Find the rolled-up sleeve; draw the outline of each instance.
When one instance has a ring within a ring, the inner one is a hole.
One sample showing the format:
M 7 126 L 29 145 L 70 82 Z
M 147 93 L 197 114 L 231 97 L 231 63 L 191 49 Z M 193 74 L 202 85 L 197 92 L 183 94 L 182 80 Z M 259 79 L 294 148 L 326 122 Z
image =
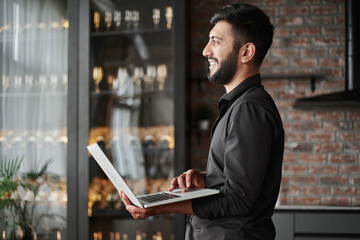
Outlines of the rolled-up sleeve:
M 219 174 L 223 177 L 222 184 L 218 186 L 220 193 L 219 195 L 197 199 L 192 201 L 193 210 L 196 215 L 201 218 L 212 219 L 217 217 L 238 216 L 246 215 L 253 207 L 261 190 L 270 156 L 272 143 L 274 132 L 274 127 L 271 113 L 259 103 L 253 103 L 247 102 L 239 105 L 230 112 L 230 117 L 222 120 L 227 121 L 225 129 L 217 129 L 214 131 L 226 131 L 224 147 L 223 151 L 220 155 L 212 156 L 210 151 L 208 167 L 218 168 L 223 173 Z M 218 161 L 223 163 L 219 168 Z M 212 158 L 224 158 L 222 159 L 210 159 Z

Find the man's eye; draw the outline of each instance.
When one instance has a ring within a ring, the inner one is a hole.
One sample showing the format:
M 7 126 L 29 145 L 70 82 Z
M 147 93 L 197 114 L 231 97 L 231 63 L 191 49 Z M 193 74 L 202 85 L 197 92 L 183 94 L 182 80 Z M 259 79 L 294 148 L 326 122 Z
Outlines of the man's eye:
M 219 41 L 213 40 L 213 45 L 216 45 L 218 42 Z

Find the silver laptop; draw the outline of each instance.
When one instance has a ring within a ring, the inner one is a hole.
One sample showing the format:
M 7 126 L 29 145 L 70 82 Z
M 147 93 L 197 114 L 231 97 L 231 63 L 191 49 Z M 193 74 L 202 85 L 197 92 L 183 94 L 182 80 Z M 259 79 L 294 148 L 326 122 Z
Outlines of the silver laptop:
M 116 170 L 97 143 L 92 144 L 87 147 L 89 151 L 105 173 L 114 185 L 118 191 L 122 190 L 128 197 L 133 204 L 141 208 L 145 208 L 157 206 L 191 199 L 217 194 L 219 193 L 219 190 L 210 189 L 202 188 L 195 188 L 189 189 L 185 192 L 181 192 L 180 188 L 172 191 L 167 191 L 155 193 L 139 196 L 135 196 L 135 195 L 125 182 L 124 180 Z

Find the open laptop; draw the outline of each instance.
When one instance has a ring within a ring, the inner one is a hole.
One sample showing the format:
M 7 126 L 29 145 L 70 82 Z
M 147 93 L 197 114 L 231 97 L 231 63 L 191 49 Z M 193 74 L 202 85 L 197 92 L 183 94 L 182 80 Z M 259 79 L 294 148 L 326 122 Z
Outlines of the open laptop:
M 185 192 L 181 192 L 180 188 L 172 191 L 167 191 L 149 194 L 140 196 L 136 196 L 128 186 L 101 149 L 96 142 L 88 146 L 87 147 L 89 151 L 105 173 L 114 185 L 118 191 L 122 190 L 128 197 L 133 204 L 141 208 L 145 208 L 157 206 L 191 199 L 217 194 L 219 193 L 219 190 L 202 188 L 195 188 L 189 189 Z

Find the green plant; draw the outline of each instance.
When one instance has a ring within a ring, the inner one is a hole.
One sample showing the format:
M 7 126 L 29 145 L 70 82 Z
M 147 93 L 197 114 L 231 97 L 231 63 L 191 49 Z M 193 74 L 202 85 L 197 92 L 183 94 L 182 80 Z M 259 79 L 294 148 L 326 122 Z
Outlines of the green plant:
M 22 238 L 25 239 L 33 239 L 33 234 L 36 230 L 35 225 L 40 222 L 43 218 L 51 218 L 56 216 L 61 217 L 55 214 L 51 214 L 37 207 L 45 202 L 41 192 L 41 188 L 55 183 L 59 181 L 59 177 L 54 174 L 50 174 L 46 172 L 51 160 L 47 161 L 39 170 L 32 170 L 19 176 L 19 170 L 23 159 L 15 158 L 17 159 L 9 160 L 5 159 L 1 161 L 0 180 L 0 210 L 4 211 L 6 228 L 10 230 L 10 239 L 17 239 L 17 233 L 20 227 Z

